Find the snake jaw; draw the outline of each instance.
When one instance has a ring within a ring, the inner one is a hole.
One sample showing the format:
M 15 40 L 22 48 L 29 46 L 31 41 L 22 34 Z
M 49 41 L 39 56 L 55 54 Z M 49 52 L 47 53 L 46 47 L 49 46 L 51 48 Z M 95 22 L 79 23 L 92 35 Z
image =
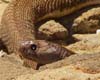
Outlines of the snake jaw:
M 29 42 L 25 41 L 23 42 L 21 47 L 20 48 L 21 53 L 23 57 L 36 62 L 40 64 L 46 64 L 57 61 L 58 60 L 60 60 L 66 57 L 67 56 L 71 55 L 73 53 L 71 51 L 67 50 L 63 47 L 57 44 L 43 40 L 34 40 L 34 42 L 28 41 Z

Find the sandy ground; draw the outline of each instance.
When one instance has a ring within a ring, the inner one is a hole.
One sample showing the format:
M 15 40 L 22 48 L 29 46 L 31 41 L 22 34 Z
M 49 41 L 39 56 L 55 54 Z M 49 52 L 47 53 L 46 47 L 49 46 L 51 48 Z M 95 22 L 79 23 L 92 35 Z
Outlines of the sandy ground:
M 5 8 L 9 5 L 5 3 L 0 0 L 0 17 L 1 19 L 2 15 L 5 9 Z M 1 21 L 1 20 L 0 18 L 0 23 Z
M 75 43 L 68 46 L 66 47 L 69 49 L 79 54 L 90 53 L 99 53 L 100 51 L 100 35 L 94 34 L 76 34 L 72 36 L 74 37 L 79 40 L 80 41 L 78 41 Z

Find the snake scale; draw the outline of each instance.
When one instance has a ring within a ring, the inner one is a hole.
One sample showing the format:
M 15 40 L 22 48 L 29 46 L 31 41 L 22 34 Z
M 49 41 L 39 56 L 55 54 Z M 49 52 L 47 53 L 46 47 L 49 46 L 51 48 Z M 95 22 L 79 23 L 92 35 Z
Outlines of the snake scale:
M 41 56 L 39 52 L 37 55 L 38 50 L 37 52 L 34 52 L 34 51 L 39 44 L 37 43 L 41 43 L 42 45 L 48 44 L 48 42 L 44 41 L 45 40 L 37 41 L 36 42 L 35 35 L 35 24 L 38 23 L 38 22 L 48 18 L 57 18 L 61 17 L 65 15 L 68 15 L 76 11 L 85 7 L 93 5 L 100 4 L 100 0 L 13 0 L 9 5 L 5 11 L 2 18 L 0 30 L 0 38 L 1 40 L 7 48 L 9 52 L 13 52 L 19 54 L 17 55 L 23 56 L 28 53 L 28 55 L 29 55 L 33 56 L 33 52 L 36 57 Z M 66 50 L 58 45 L 56 45 L 56 47 L 54 51 L 51 52 L 58 51 L 58 54 L 65 53 L 67 54 L 68 52 L 71 53 L 70 51 Z M 61 53 L 59 53 L 58 49 L 62 50 Z M 53 43 L 49 43 L 50 44 L 47 46 L 53 45 Z M 41 46 L 38 48 L 41 49 L 42 49 Z M 33 45 L 36 44 L 38 45 Z M 50 48 L 52 48 L 51 46 Z M 44 62 L 43 64 L 45 64 Z M 43 41 L 43 44 L 42 43 Z M 58 46 L 60 47 L 57 47 Z

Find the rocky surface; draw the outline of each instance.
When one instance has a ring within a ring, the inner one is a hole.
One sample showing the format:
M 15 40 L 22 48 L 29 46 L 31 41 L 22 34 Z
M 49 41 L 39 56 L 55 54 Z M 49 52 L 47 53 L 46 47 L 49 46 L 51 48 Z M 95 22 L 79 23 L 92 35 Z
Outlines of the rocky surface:
M 33 75 L 29 74 L 27 75 L 23 75 L 15 79 L 18 80 L 24 80 L 22 79 L 27 80 L 100 80 L 100 73 L 96 74 L 92 74 L 84 73 L 80 70 L 76 69 L 72 66 L 71 65 L 69 66 L 56 69 L 48 69 L 44 71 L 37 73 Z
M 22 65 L 22 61 L 18 60 L 20 59 L 18 58 L 14 55 L 9 55 L 11 56 L 5 56 L 0 58 L 0 80 L 15 80 L 13 79 L 17 76 L 28 74 L 31 73 L 32 74 L 36 72 L 36 71 L 33 70 L 29 68 L 27 68 Z
M 27 80 L 100 80 L 100 53 L 95 53 L 97 54 L 76 54 L 65 59 L 51 64 L 47 64 L 47 65 L 41 67 L 40 70 L 43 70 L 39 72 L 33 75 L 33 74 L 22 75 L 16 78 L 15 80 L 24 80 L 22 79 Z
M 3 2 L 1 1 L 3 0 L 0 0 L 0 21 L 1 23 L 1 18 L 5 9 L 5 8 L 9 5 Z
M 58 23 L 53 20 L 51 20 L 49 21 L 44 24 L 40 26 L 39 30 L 39 34 L 40 36 L 38 37 L 43 39 L 50 40 L 58 40 L 61 39 L 59 40 L 67 39 L 68 33 L 67 29 L 65 28 L 64 27 L 64 26 L 59 23 Z
M 84 53 L 82 54 L 87 53 L 99 53 L 100 51 L 100 35 L 94 34 L 76 34 L 72 36 L 74 37 L 78 40 L 80 40 L 75 43 L 65 47 L 73 51 L 74 52 L 79 53 L 77 54 L 81 54 Z
M 5 3 L 10 3 L 11 0 L 0 0 Z
M 86 12 L 82 13 L 83 14 L 74 20 L 73 29 L 74 33 L 91 33 L 96 32 L 97 29 L 100 29 L 100 7 L 95 8 L 91 9 Z
M 61 67 L 65 66 L 72 65 L 75 67 L 77 67 L 75 68 L 84 71 L 82 72 L 91 73 L 100 73 L 100 58 L 99 60 L 100 56 L 100 53 L 95 53 L 97 54 L 76 54 L 62 60 L 54 63 L 45 65 L 41 67 L 40 66 L 40 70 L 48 69 L 52 69 Z

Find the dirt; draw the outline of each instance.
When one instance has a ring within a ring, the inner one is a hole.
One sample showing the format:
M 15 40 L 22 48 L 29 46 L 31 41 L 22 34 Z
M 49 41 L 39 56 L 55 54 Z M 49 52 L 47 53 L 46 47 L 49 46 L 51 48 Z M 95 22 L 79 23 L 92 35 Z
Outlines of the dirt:
M 37 73 L 33 75 L 31 74 L 23 75 L 15 79 L 18 80 L 100 80 L 100 73 L 98 74 L 92 74 L 84 73 L 81 71 L 76 69 L 72 66 L 70 65 L 71 66 L 61 67 L 63 68 L 52 69 L 48 69 L 41 72 Z
M 99 53 L 100 51 L 100 35 L 94 34 L 76 34 L 72 36 L 78 40 L 78 41 L 73 44 L 70 44 L 70 45 L 65 48 L 67 48 L 79 54 L 80 54 L 84 53 L 82 54 L 87 53 L 91 53 L 89 54 L 94 53 Z
M 0 80 L 14 80 L 15 77 L 19 76 L 25 74 L 23 75 L 31 73 L 32 75 L 35 71 L 33 69 L 27 68 L 23 66 L 21 60 L 20 62 L 20 58 L 19 60 L 15 55 L 9 55 L 11 56 L 7 56 L 0 58 Z
M 0 21 L 1 23 L 1 18 L 5 9 L 5 8 L 9 5 L 5 3 L 0 0 Z

